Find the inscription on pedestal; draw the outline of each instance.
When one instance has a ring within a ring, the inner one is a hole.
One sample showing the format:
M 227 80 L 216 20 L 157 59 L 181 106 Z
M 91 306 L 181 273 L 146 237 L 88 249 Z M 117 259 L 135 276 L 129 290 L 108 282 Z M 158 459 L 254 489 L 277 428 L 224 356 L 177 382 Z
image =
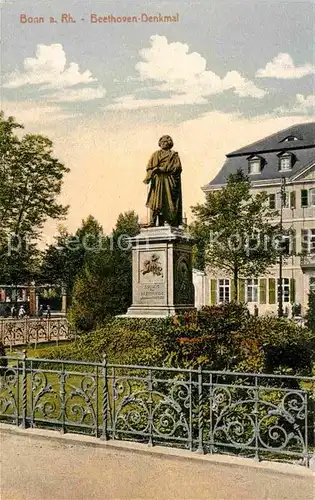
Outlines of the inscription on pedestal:
M 140 290 L 139 288 L 138 302 L 142 304 L 146 303 L 147 304 L 159 304 L 163 303 L 165 296 L 164 286 L 159 284 L 155 284 L 151 283 L 153 284 L 142 284 Z
M 168 226 L 145 228 L 135 237 L 131 239 L 133 247 L 133 299 L 132 306 L 128 309 L 127 316 L 142 317 L 164 317 L 175 314 L 184 310 L 194 310 L 193 286 L 192 281 L 192 241 L 180 228 Z

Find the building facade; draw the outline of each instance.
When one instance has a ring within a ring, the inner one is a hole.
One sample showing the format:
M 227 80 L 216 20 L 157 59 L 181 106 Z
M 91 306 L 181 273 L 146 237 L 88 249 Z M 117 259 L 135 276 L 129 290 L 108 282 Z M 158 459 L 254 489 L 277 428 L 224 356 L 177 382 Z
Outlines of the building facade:
M 306 313 L 309 290 L 315 286 L 315 123 L 307 123 L 290 127 L 228 154 L 222 168 L 214 179 L 202 188 L 205 193 L 225 187 L 229 175 L 241 169 L 249 176 L 252 192 L 266 191 L 268 195 L 268 202 L 271 209 L 282 210 L 283 225 L 284 229 L 290 229 L 292 235 L 288 239 L 287 244 L 290 255 L 283 261 L 282 284 L 279 278 L 279 265 L 269 269 L 265 275 L 249 279 L 241 279 L 239 283 L 239 300 L 248 304 L 249 309 L 258 308 L 259 313 L 277 313 L 278 298 L 282 285 L 283 308 L 291 316 L 293 304 L 300 304 L 302 313 Z M 198 272 L 193 273 L 196 293 L 196 307 L 232 300 L 233 292 L 231 278 L 219 270 L 210 274 Z

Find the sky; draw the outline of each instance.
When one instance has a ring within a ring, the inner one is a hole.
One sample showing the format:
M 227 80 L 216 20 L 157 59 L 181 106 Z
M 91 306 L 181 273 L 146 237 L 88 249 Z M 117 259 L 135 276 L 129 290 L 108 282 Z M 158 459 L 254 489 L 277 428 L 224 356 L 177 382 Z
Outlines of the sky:
M 120 213 L 134 209 L 144 222 L 147 216 L 145 205 L 148 187 L 142 183 L 149 157 L 158 148 L 157 144 L 161 134 L 171 135 L 182 162 L 183 169 L 182 178 L 184 210 L 190 218 L 190 207 L 205 200 L 201 187 L 209 182 L 221 168 L 227 153 L 291 125 L 314 120 L 315 101 L 314 88 L 315 62 L 315 2 L 285 0 L 201 0 L 197 1 L 79 0 L 1 0 L 1 108 L 25 126 L 25 132 L 45 134 L 54 141 L 54 155 L 71 169 L 64 182 L 61 201 L 71 206 L 65 223 L 70 231 L 75 231 L 83 219 L 92 214 L 102 225 L 106 233 L 110 233 Z M 57 225 L 49 222 L 45 228 L 45 242 L 50 243 Z M 174 16 L 170 23 L 164 16 Z

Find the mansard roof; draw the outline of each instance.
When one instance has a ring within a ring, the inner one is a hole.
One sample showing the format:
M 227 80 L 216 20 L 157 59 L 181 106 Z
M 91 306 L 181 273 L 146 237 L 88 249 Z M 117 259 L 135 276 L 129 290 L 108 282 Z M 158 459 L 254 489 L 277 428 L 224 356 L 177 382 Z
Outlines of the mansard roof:
M 287 128 L 249 145 L 241 148 L 226 155 L 226 160 L 222 168 L 212 181 L 203 188 L 204 191 L 226 183 L 229 175 L 232 173 L 236 173 L 238 169 L 242 169 L 247 175 L 248 171 L 248 158 L 254 155 L 258 155 L 264 159 L 263 166 L 260 174 L 250 174 L 251 181 L 269 180 L 274 179 L 293 176 L 301 170 L 315 162 L 315 122 L 293 125 Z M 295 161 L 292 170 L 286 171 L 279 171 L 279 153 L 287 151 L 294 153 Z

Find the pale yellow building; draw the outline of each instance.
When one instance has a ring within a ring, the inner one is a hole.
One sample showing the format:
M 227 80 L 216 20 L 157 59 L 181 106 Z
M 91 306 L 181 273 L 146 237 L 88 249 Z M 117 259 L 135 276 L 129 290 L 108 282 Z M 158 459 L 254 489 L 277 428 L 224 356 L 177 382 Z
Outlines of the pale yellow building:
M 302 305 L 302 314 L 306 313 L 309 289 L 315 286 L 315 123 L 307 123 L 290 127 L 231 153 L 227 155 L 225 163 L 216 177 L 208 184 L 202 188 L 205 193 L 222 188 L 226 184 L 228 176 L 240 169 L 249 175 L 253 192 L 265 190 L 268 194 L 270 208 L 281 209 L 281 186 L 284 185 L 285 197 L 283 204 L 283 226 L 293 231 L 294 237 L 288 242 L 291 254 L 284 263 L 282 284 L 284 309 L 290 316 L 293 303 Z M 247 304 L 252 312 L 256 304 L 260 313 L 277 313 L 278 303 L 277 293 L 280 291 L 279 266 L 275 266 L 264 275 L 257 278 L 239 280 L 239 299 Z M 209 274 L 194 270 L 195 299 L 197 307 L 232 300 L 232 279 L 219 269 Z

